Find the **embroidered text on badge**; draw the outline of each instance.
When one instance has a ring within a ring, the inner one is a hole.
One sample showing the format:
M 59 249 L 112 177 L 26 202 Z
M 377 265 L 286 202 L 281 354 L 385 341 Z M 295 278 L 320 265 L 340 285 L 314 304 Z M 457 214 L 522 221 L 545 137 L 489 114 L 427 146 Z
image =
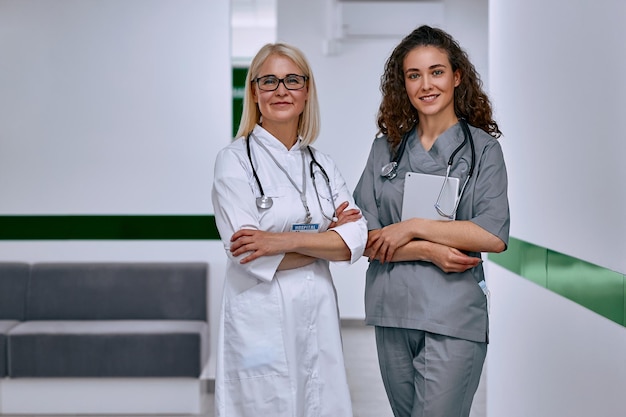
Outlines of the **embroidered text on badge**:
M 293 224 L 291 228 L 291 231 L 296 232 L 302 232 L 317 233 L 319 229 L 319 224 L 315 223 L 312 223 L 308 224 Z

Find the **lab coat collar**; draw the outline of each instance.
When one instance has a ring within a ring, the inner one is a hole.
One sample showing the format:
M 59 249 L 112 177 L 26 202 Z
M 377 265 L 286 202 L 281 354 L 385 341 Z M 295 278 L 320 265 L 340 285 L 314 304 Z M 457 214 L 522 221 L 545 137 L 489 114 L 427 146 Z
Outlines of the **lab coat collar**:
M 280 140 L 279 140 L 261 126 L 257 124 L 253 130 L 254 135 L 267 147 L 279 151 L 288 152 L 297 151 L 302 148 L 302 138 L 299 136 L 296 142 L 292 148 L 288 150 Z

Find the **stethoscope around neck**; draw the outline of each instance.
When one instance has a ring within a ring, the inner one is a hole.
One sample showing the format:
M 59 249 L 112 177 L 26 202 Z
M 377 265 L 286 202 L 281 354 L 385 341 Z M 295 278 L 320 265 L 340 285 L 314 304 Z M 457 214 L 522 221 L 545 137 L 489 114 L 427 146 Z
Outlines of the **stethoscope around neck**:
M 459 118 L 459 123 L 464 135 L 464 140 L 453 152 L 448 160 L 445 178 L 435 204 L 435 208 L 440 215 L 450 219 L 454 218 L 457 209 L 466 186 L 473 173 L 475 166 L 475 150 L 473 138 L 468 126 L 467 121 L 463 118 Z M 452 213 L 444 213 L 440 206 L 440 199 L 447 184 L 453 162 L 456 155 L 468 142 L 470 144 L 471 154 L 471 162 L 469 171 L 457 198 Z M 399 163 L 405 151 L 410 131 L 403 135 L 403 137 L 393 160 L 381 168 L 381 175 L 389 180 L 394 179 L 397 175 L 397 171 Z
M 315 191 L 321 213 L 324 217 L 332 222 L 337 222 L 338 218 L 336 212 L 335 202 L 330 184 L 330 179 L 324 168 L 316 160 L 310 146 L 306 146 L 311 158 L 309 165 L 310 175 Z M 246 137 L 246 144 L 247 154 L 252 168 L 252 172 L 260 192 L 261 196 L 256 198 L 256 204 L 259 209 L 270 209 L 273 205 L 273 199 L 265 194 L 265 193 L 252 160 L 250 143 L 251 136 L 256 137 L 251 131 Z M 333 210 L 332 216 L 327 216 L 324 211 L 321 202 L 315 179 L 314 167 L 317 166 L 321 173 L 327 186 Z M 311 221 L 311 215 L 306 202 L 306 198 L 304 194 L 305 189 L 301 190 L 297 187 L 287 172 L 278 163 L 271 153 L 263 146 L 262 146 L 280 169 L 281 169 L 292 183 L 296 189 L 301 195 L 301 199 L 306 212 L 306 217 L 305 222 L 308 223 Z

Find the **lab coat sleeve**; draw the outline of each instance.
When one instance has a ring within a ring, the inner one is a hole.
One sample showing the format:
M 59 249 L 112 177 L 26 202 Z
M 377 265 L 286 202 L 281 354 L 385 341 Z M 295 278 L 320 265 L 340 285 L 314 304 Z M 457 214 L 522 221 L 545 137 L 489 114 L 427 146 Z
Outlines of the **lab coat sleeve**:
M 340 235 L 344 242 L 350 250 L 351 256 L 349 261 L 334 262 L 334 264 L 343 265 L 348 265 L 354 263 L 362 257 L 367 241 L 367 222 L 364 216 L 354 222 L 346 223 L 331 229 Z M 344 179 L 339 170 L 329 157 L 329 162 L 333 169 L 333 181 L 338 194 L 334 204 L 338 205 L 345 201 L 350 202 L 347 210 L 355 208 L 361 210 L 356 205 L 354 199 L 349 190 Z
M 246 254 L 235 257 L 230 253 L 230 238 L 237 231 L 244 228 L 260 230 L 258 211 L 255 201 L 256 197 L 250 185 L 248 170 L 247 159 L 242 159 L 240 154 L 231 146 L 220 151 L 217 156 L 215 164 L 212 198 L 215 214 L 216 224 L 227 255 L 230 260 L 242 274 L 264 281 L 271 281 L 284 255 L 263 256 L 243 265 L 239 262 Z
M 508 246 L 510 217 L 507 190 L 508 186 L 507 173 L 501 146 L 496 140 L 491 140 L 482 153 L 478 169 L 474 194 L 472 222 L 498 237 Z
M 377 178 L 374 171 L 376 156 L 376 140 L 371 149 L 364 169 L 355 189 L 353 194 L 355 202 L 362 212 L 367 222 L 369 230 L 379 229 L 383 227 L 380 222 L 378 208 L 375 195 L 375 182 Z

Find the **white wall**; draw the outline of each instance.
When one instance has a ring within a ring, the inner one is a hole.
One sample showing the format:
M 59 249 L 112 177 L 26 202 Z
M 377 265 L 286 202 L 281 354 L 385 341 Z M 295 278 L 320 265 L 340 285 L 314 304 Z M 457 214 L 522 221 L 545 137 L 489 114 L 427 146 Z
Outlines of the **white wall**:
M 230 0 L 0 0 L 0 196 L 0 214 L 212 214 L 210 193 L 216 152 L 231 141 L 231 107 Z M 213 353 L 226 256 L 219 241 L 0 241 L 0 260 L 36 261 L 208 261 L 210 265 L 211 340 Z M 214 366 L 211 362 L 207 372 L 212 375 Z
M 498 277 L 490 282 L 492 295 L 490 341 L 486 379 L 488 417 L 588 417 L 592 416 L 613 417 L 623 417 L 626 409 L 624 390 L 626 379 L 626 332 L 624 327 L 593 313 L 581 306 L 516 275 L 490 262 L 489 273 Z
M 603 0 L 592 2 L 565 2 L 558 0 L 491 0 L 489 18 L 490 88 L 496 109 L 496 118 L 504 133 L 502 143 L 509 173 L 509 194 L 511 205 L 511 235 L 528 242 L 590 262 L 622 274 L 626 273 L 626 194 L 623 182 L 626 177 L 626 166 L 620 159 L 626 152 L 622 115 L 626 107 L 626 84 L 622 76 L 626 70 L 626 49 L 623 44 L 626 34 L 626 3 L 620 0 Z M 595 416 L 617 417 L 625 414 L 624 389 L 626 382 L 626 328 L 615 323 L 490 263 L 492 298 L 491 344 L 488 359 L 487 394 L 487 415 L 512 417 Z
M 626 49 L 623 41 L 626 37 L 626 3 L 620 0 L 564 3 L 558 0 L 491 0 L 490 5 L 490 81 L 498 117 L 504 132 L 503 144 L 510 175 L 512 218 L 511 234 L 519 238 L 626 274 L 626 194 L 624 185 L 626 167 L 621 158 L 626 154 L 623 120 L 626 105 L 626 82 L 622 79 L 626 69 Z
M 234 63 L 244 66 L 248 66 L 252 58 L 263 45 L 267 43 L 273 43 L 276 39 L 276 0 L 255 0 L 254 2 L 246 0 L 230 0 L 232 5 L 231 18 L 231 53 Z
M 185 0 L 0 0 L 0 168 L 0 214 L 151 214 L 200 214 L 212 212 L 209 192 L 212 179 L 212 165 L 216 149 L 230 140 L 229 103 L 231 79 L 229 37 L 229 1 Z
M 445 29 L 451 33 L 468 54 L 471 60 L 482 79 L 485 88 L 488 92 L 489 86 L 489 67 L 488 50 L 489 38 L 488 40 L 489 15 L 488 6 L 489 0 L 445 0 Z

